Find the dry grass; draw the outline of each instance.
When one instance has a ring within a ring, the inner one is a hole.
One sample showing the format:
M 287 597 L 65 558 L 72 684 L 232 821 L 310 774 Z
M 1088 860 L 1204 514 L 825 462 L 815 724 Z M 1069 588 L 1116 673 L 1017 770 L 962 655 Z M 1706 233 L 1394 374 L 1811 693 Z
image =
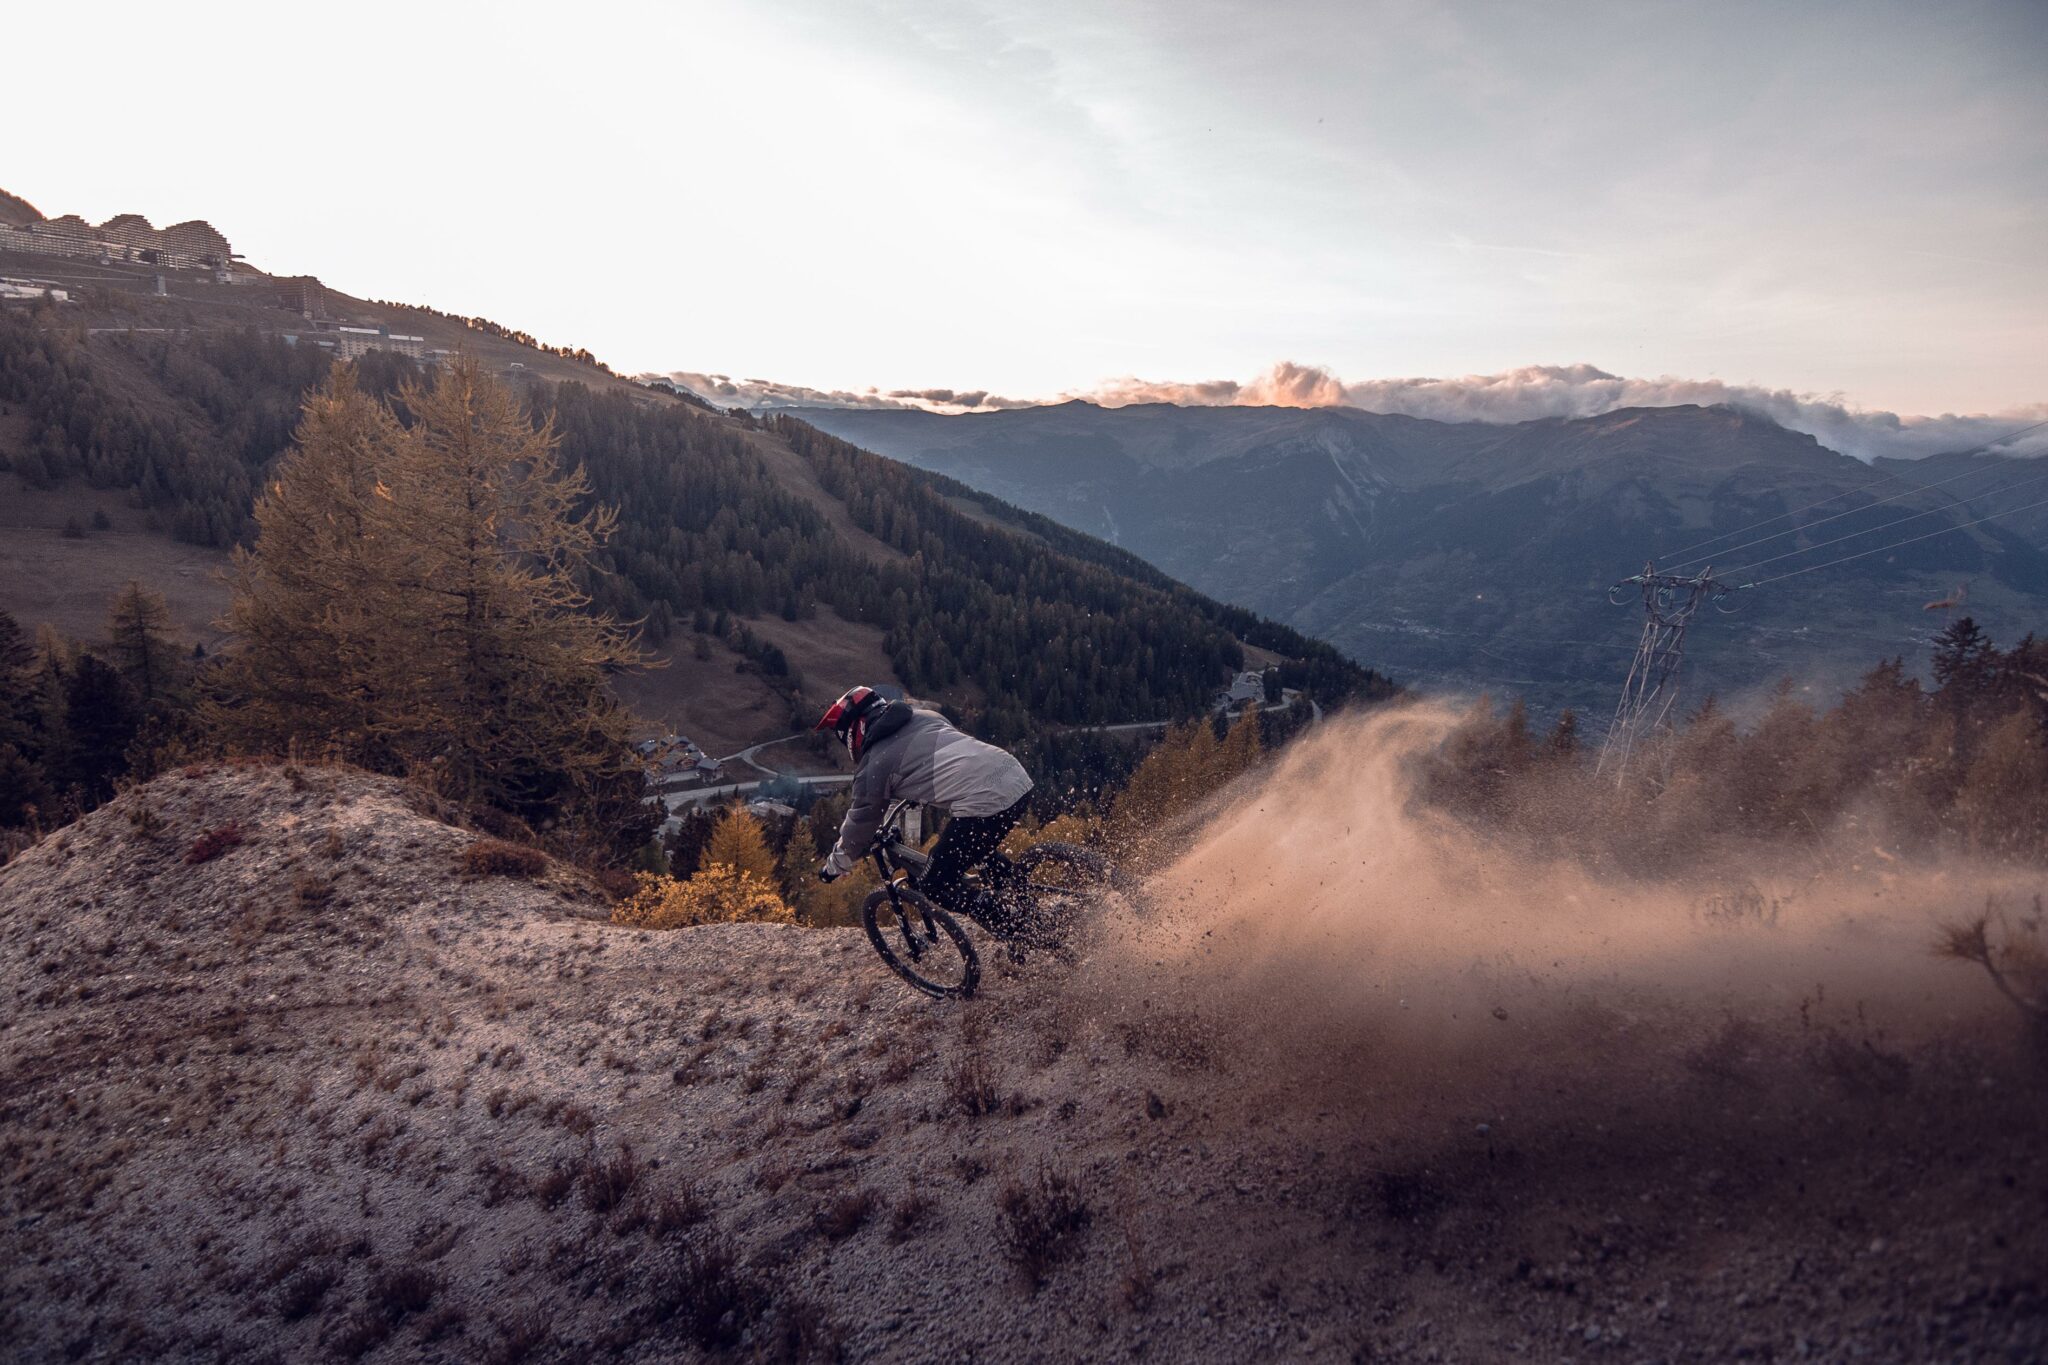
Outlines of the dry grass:
M 1034 1293 L 1043 1285 L 1050 1270 L 1072 1254 L 1080 1236 L 1092 1221 L 1092 1212 L 1073 1179 L 1042 1163 L 1033 1181 L 1013 1181 L 1005 1186 L 998 1198 L 1000 1240 L 1006 1255 L 1021 1271 Z
M 387 783 L 320 769 L 310 797 L 277 771 L 213 769 L 140 792 L 164 833 L 146 845 L 125 806 L 71 828 L 68 854 L 46 846 L 0 877 L 0 996 L 12 1000 L 0 1205 L 12 1257 L 0 1331 L 24 1359 L 380 1359 L 833 1359 L 841 1319 L 861 1356 L 1203 1359 L 1467 1359 L 1591 1357 L 1582 1332 L 1597 1320 L 1602 1358 L 1791 1358 L 1797 1331 L 1825 1358 L 2039 1358 L 2032 1266 L 2041 1263 L 2039 1118 L 2010 1047 L 2011 1013 L 1979 973 L 1927 962 L 1921 925 L 1899 943 L 1906 959 L 1981 1015 L 1979 1032 L 1942 1035 L 1947 1061 L 1913 1025 L 1830 985 L 1811 1022 L 1740 1005 L 1630 1030 L 1624 1070 L 1552 1097 L 1557 1036 L 1508 1058 L 1544 1084 L 1464 1109 L 1456 1080 L 1321 1037 L 1332 1066 L 1296 1093 L 1240 1037 L 1270 1024 L 1169 990 L 1145 992 L 1175 1046 L 1126 1045 L 1139 1005 L 1124 977 L 1000 980 L 970 1023 L 898 986 L 855 936 L 743 925 L 646 938 L 587 920 L 548 882 L 458 880 L 454 864 L 474 834 L 412 817 Z M 226 861 L 183 867 L 185 845 L 232 817 L 255 837 Z M 1502 1021 L 1487 993 L 1471 1026 L 1509 1049 L 1538 1012 L 1521 998 Z M 286 894 L 313 868 L 348 910 L 286 915 Z M 1434 1127 L 1413 1126 L 1403 1086 L 1428 1087 Z M 1597 1047 L 1613 1019 L 1589 1016 L 1561 1041 Z M 1010 1292 L 987 1293 L 992 1255 L 1017 1277 Z M 1219 1040 L 1206 1067 L 1187 1035 Z
M 588 1210 L 599 1215 L 610 1213 L 625 1201 L 640 1176 L 640 1167 L 630 1147 L 622 1145 L 608 1158 L 586 1158 L 580 1181 L 581 1201 Z
M 477 877 L 499 876 L 520 879 L 532 879 L 544 872 L 548 861 L 546 855 L 539 849 L 498 839 L 480 839 L 466 847 L 461 853 L 461 868 L 466 875 Z
M 1006 1112 L 1013 1114 L 1022 1112 L 1026 1105 L 1021 1095 L 1004 1096 L 980 1048 L 969 1048 L 946 1076 L 946 1094 L 955 1107 L 971 1118 L 980 1118 Z
M 244 842 L 246 837 L 238 822 L 232 821 L 207 830 L 197 837 L 188 848 L 184 858 L 185 863 L 192 865 L 202 864 L 218 858 Z
M 915 1238 L 932 1220 L 934 1209 L 933 1202 L 914 1190 L 898 1201 L 891 1214 L 887 1239 L 893 1244 L 901 1244 Z

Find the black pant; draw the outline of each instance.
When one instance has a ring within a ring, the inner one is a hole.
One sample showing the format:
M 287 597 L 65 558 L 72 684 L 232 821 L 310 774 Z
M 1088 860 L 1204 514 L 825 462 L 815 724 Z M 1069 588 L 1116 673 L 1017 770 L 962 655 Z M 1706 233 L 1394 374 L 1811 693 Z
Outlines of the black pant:
M 966 902 L 964 879 L 966 872 L 986 861 L 1023 817 L 1029 800 L 1028 794 L 1006 810 L 991 816 L 950 818 L 931 854 L 931 864 L 919 882 L 919 889 L 940 907 L 965 913 L 973 909 Z

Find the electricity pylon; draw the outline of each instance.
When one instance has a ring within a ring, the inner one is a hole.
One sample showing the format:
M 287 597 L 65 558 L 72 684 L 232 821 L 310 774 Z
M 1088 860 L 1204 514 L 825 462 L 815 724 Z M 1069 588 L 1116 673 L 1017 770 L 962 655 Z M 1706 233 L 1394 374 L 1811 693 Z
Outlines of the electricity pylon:
M 1601 775 L 1612 774 L 1618 786 L 1624 781 L 1631 759 L 1659 730 L 1668 728 L 1678 696 L 1685 637 L 1689 624 L 1704 602 L 1725 598 L 1733 589 L 1711 577 L 1711 565 L 1695 576 L 1656 573 L 1648 563 L 1642 573 L 1616 583 L 1609 591 L 1610 602 L 1621 605 L 1615 594 L 1632 585 L 1639 586 L 1646 622 L 1596 770 Z

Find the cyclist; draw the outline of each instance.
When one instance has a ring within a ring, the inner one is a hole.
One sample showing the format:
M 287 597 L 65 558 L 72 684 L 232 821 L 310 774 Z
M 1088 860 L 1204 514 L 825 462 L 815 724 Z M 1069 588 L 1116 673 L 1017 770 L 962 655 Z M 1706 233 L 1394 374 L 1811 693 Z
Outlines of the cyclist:
M 817 874 L 828 883 L 851 869 L 865 854 L 890 802 L 900 799 L 944 807 L 950 816 L 918 888 L 938 905 L 985 921 L 995 905 L 965 905 L 965 873 L 986 861 L 1023 816 L 1032 784 L 1022 765 L 1007 751 L 967 736 L 935 712 L 902 700 L 890 701 L 868 686 L 854 686 L 833 703 L 813 729 L 834 731 L 856 762 L 851 804 L 835 845 Z

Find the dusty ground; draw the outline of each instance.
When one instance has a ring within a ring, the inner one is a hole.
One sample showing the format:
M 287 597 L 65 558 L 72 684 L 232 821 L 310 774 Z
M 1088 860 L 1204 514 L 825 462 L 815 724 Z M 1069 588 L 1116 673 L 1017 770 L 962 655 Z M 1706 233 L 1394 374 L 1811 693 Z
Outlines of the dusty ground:
M 1142 909 L 1073 976 L 996 969 L 972 1008 L 917 998 L 886 974 L 855 932 L 740 925 L 655 935 L 609 928 L 576 875 L 464 878 L 456 863 L 475 836 L 418 813 L 399 784 L 336 771 L 230 768 L 166 776 L 48 840 L 0 873 L 0 1350 L 9 1359 L 670 1359 L 680 1356 L 937 1360 L 2039 1360 L 2048 1350 L 2048 1189 L 2039 1070 L 1971 980 L 1912 1037 L 1883 1033 L 1847 1003 L 1675 1017 L 1638 992 L 1543 1007 L 1502 977 L 1473 998 L 1498 1004 L 1417 1038 L 1330 1018 L 1308 1031 L 1319 972 L 1216 991 L 1143 926 L 1173 903 Z M 209 861 L 188 862 L 200 836 L 234 823 L 244 840 Z M 1497 1037 L 1491 1070 L 1456 1062 Z

